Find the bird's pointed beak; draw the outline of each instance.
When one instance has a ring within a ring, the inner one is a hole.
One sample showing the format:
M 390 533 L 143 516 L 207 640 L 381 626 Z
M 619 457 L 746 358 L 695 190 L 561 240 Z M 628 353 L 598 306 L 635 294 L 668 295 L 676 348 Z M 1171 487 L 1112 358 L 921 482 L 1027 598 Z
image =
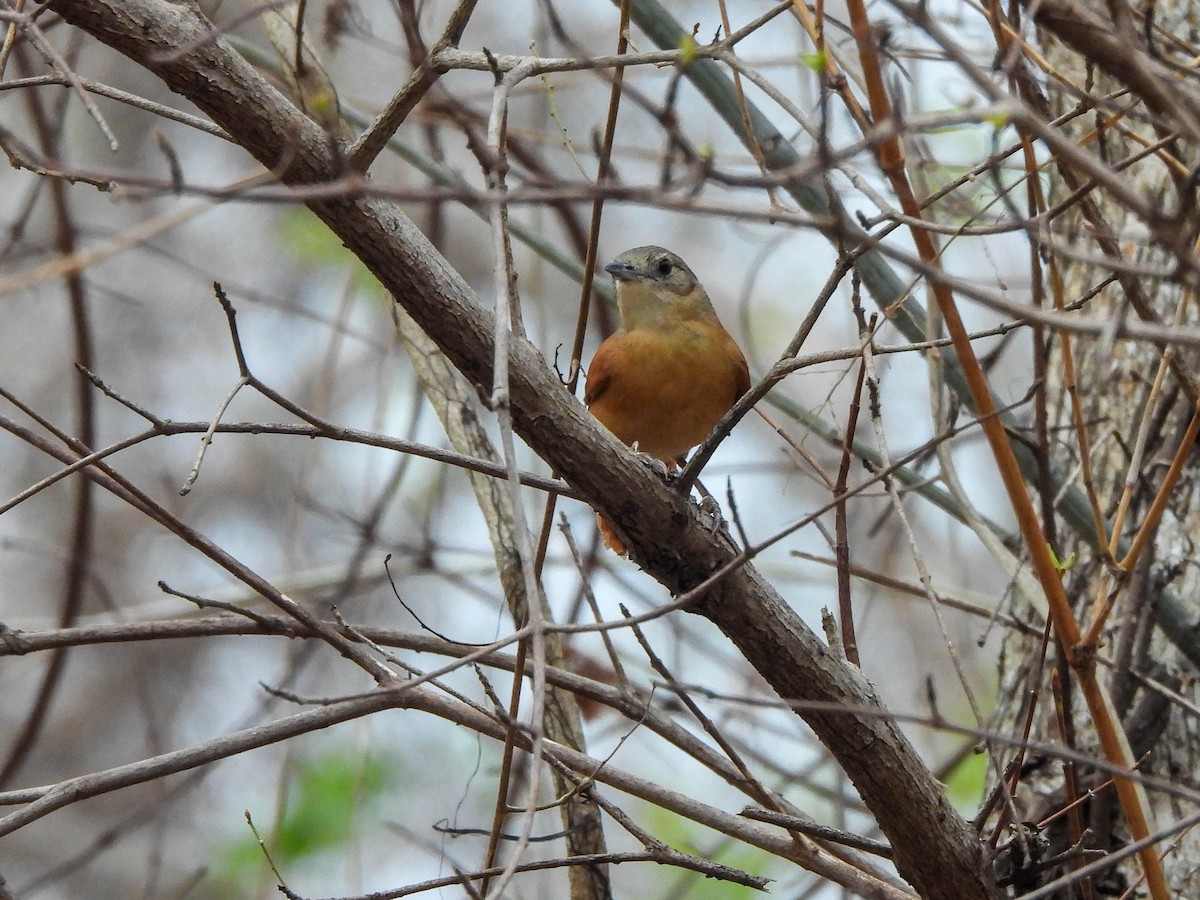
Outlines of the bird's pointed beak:
M 616 280 L 631 280 L 637 277 L 636 271 L 631 264 L 613 261 L 605 266 L 604 270 L 612 276 Z

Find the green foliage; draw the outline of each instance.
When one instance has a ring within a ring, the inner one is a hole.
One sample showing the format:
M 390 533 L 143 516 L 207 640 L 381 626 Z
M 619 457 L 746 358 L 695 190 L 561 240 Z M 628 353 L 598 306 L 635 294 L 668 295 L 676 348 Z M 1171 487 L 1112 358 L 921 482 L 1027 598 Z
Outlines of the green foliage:
M 291 787 L 288 808 L 274 835 L 272 850 L 278 864 L 283 865 L 324 850 L 343 848 L 352 834 L 356 817 L 374 805 L 387 783 L 387 771 L 382 762 L 376 759 L 361 760 L 338 754 L 332 754 L 301 763 Z
M 827 52 L 823 49 L 820 51 L 811 53 L 801 54 L 799 58 L 801 63 L 808 68 L 819 73 L 826 71 L 828 60 Z
M 380 296 L 381 290 L 379 283 L 369 271 L 316 216 L 304 207 L 292 207 L 280 216 L 279 237 L 285 252 L 298 264 L 316 268 L 349 269 L 354 273 L 356 289 L 373 297 Z
M 698 51 L 698 45 L 694 34 L 686 34 L 680 38 L 679 47 L 681 52 L 679 60 L 679 64 L 684 67 L 688 66 L 696 59 Z
M 1007 127 L 1011 121 L 1011 115 L 1006 111 L 998 110 L 988 114 L 983 117 L 983 121 L 990 123 L 996 130 L 1001 130 Z
M 770 872 L 778 860 L 765 852 L 727 838 L 700 826 L 662 808 L 649 806 L 644 809 L 650 823 L 650 831 L 657 838 L 670 846 L 706 859 L 756 875 L 770 876 Z M 675 896 L 685 896 L 690 900 L 743 900 L 763 897 L 763 893 L 746 886 L 707 877 L 699 873 L 670 868 L 656 867 L 659 871 L 646 873 L 646 877 L 658 876 L 663 879 L 660 884 L 673 886 Z
M 1077 555 L 1074 553 L 1069 554 L 1065 559 L 1059 559 L 1052 545 L 1046 543 L 1054 566 L 1060 575 L 1064 574 L 1072 568 L 1077 561 Z
M 952 771 L 946 781 L 947 793 L 952 803 L 960 810 L 973 814 L 978 807 L 986 787 L 987 772 L 987 757 L 985 753 L 976 752 L 966 755 L 963 759 Z
M 301 761 L 291 770 L 293 776 L 286 786 L 286 798 L 275 819 L 264 810 L 251 810 L 256 828 L 262 835 L 272 861 L 287 880 L 322 853 L 343 851 L 352 840 L 356 830 L 372 818 L 381 798 L 395 786 L 396 761 L 374 757 L 366 759 L 336 751 Z M 212 897 L 252 896 L 254 886 L 274 879 L 267 861 L 253 834 L 240 818 L 237 834 L 223 853 L 218 854 L 214 877 L 206 884 Z

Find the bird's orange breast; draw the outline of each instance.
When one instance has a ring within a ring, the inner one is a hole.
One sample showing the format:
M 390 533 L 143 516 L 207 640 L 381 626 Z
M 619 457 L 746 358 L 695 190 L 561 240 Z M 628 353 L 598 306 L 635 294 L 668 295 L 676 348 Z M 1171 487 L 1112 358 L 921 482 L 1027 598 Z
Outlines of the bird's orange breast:
M 616 332 L 602 344 L 589 369 L 584 398 L 596 418 L 626 444 L 637 443 L 639 450 L 670 463 L 704 440 L 719 420 L 749 386 L 748 368 L 738 346 L 719 323 L 715 321 L 679 323 L 662 329 L 640 329 Z

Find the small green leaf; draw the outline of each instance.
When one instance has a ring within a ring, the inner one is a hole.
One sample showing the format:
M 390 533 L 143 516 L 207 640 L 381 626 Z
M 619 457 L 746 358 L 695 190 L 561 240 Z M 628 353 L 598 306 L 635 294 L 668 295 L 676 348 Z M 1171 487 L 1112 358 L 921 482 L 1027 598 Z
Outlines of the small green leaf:
M 680 64 L 686 67 L 696 59 L 698 51 L 698 44 L 693 34 L 687 34 L 682 39 L 679 46 L 681 53 L 680 60 Z
M 998 110 L 984 115 L 982 120 L 990 124 L 997 130 L 1007 127 L 1011 121 L 1011 116 L 1008 111 Z
M 1047 547 L 1051 557 L 1053 564 L 1060 575 L 1070 570 L 1075 564 L 1077 560 L 1077 556 L 1074 552 L 1064 560 L 1059 559 L 1053 547 L 1048 542 Z
M 817 73 L 823 72 L 827 69 L 828 57 L 826 51 L 822 49 L 816 52 L 800 55 L 800 59 L 801 63 Z

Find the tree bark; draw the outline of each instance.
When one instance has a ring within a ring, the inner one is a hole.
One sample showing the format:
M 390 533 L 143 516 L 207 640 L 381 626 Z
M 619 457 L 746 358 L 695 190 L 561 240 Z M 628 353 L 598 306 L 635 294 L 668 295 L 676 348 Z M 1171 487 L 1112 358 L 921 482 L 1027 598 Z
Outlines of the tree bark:
M 1194 35 L 1198 6 L 1190 0 L 1135 9 L 1121 4 L 1088 5 L 1061 0 L 1024 3 L 1041 30 L 1045 57 L 1073 88 L 1027 85 L 1023 96 L 1044 107 L 1047 120 L 1062 116 L 1055 128 L 1118 179 L 1136 188 L 1154 210 L 1150 217 L 1136 212 L 1064 159 L 1050 168 L 1051 206 L 1073 199 L 1056 219 L 1041 252 L 1059 268 L 1065 304 L 1086 300 L 1083 310 L 1092 318 L 1135 318 L 1160 324 L 1196 320 L 1189 309 L 1190 276 L 1178 261 L 1194 254 L 1195 182 L 1157 156 L 1145 154 L 1144 132 L 1163 140 L 1163 152 L 1190 168 L 1200 159 L 1200 96 L 1194 81 L 1176 74 L 1191 60 L 1167 35 Z M 1195 563 L 1195 527 L 1200 518 L 1200 491 L 1192 461 L 1169 494 L 1164 516 L 1135 568 L 1116 579 L 1091 529 L 1058 529 L 1058 556 L 1077 560 L 1065 576 L 1081 622 L 1091 621 L 1096 594 L 1121 587 L 1100 647 L 1113 660 L 1106 677 L 1112 700 L 1143 773 L 1169 779 L 1188 778 L 1200 765 L 1194 720 L 1147 678 L 1196 702 L 1196 692 L 1187 686 L 1197 658 L 1194 598 L 1200 585 Z M 1070 396 L 1077 391 L 1090 440 L 1090 473 L 1108 531 L 1127 483 L 1131 489 L 1116 558 L 1151 515 L 1151 506 L 1196 407 L 1195 353 L 1176 353 L 1158 395 L 1150 389 L 1164 356 L 1162 347 L 1147 342 L 1076 339 L 1071 345 L 1075 384 L 1069 383 L 1060 337 L 1048 346 L 1045 386 L 1053 464 L 1061 472 L 1080 472 L 1082 458 Z M 1001 696 L 1008 700 L 1002 732 L 1019 733 L 1027 690 L 1037 694 L 1032 740 L 1065 742 L 1087 753 L 1095 736 L 1065 667 L 1058 671 L 1067 734 L 1052 712 L 1057 702 L 1048 675 L 1055 662 L 1053 648 L 1041 683 L 1028 683 L 1040 648 L 1014 635 L 1006 643 Z M 1110 794 L 1102 791 L 1072 817 L 1062 817 L 1047 829 L 1049 856 L 1075 844 L 1086 827 L 1085 848 L 1109 852 L 1121 848 L 1129 836 Z M 1019 817 L 1038 822 L 1108 778 L 1083 766 L 1073 767 L 1074 789 L 1064 781 L 1066 767 L 1055 764 L 1035 769 L 1024 781 Z M 1161 860 L 1173 897 L 1200 896 L 1200 840 L 1190 828 Z M 1098 876 L 1093 888 L 1105 895 L 1125 891 L 1142 873 L 1132 857 Z M 1161 790 L 1147 792 L 1159 830 L 1182 818 L 1178 798 Z M 1133 449 L 1145 421 L 1145 453 L 1138 462 Z M 1170 274 L 1150 278 L 1130 271 L 1133 266 Z M 1065 885 L 1050 897 L 1080 896 Z M 1059 876 L 1070 866 L 1043 873 L 1044 880 Z

